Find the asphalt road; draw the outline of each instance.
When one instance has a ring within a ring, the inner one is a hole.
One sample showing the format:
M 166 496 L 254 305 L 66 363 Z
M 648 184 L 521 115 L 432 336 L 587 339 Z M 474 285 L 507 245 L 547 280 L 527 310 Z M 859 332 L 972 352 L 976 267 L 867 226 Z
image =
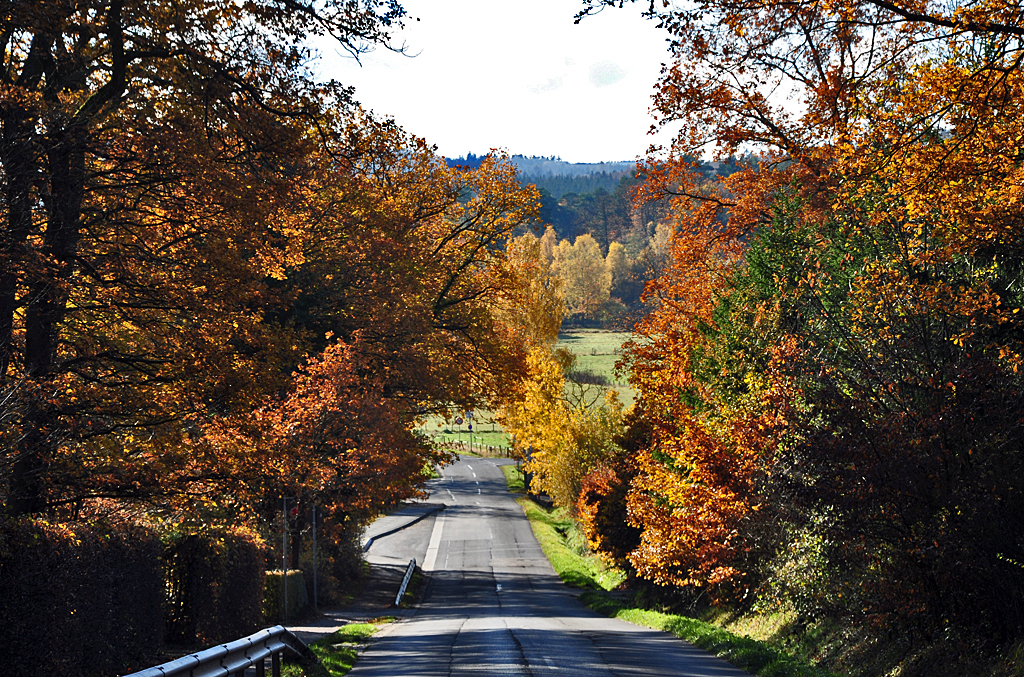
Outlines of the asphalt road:
M 370 560 L 395 563 L 415 557 L 431 578 L 417 612 L 392 625 L 366 650 L 351 673 L 354 677 L 548 675 L 674 675 L 692 677 L 742 677 L 748 674 L 668 634 L 601 616 L 584 607 L 557 577 L 542 552 L 521 509 L 508 492 L 499 465 L 508 461 L 467 457 L 444 470 L 444 478 L 433 483 L 431 502 L 442 501 L 448 508 L 394 534 L 377 539 L 367 553 Z

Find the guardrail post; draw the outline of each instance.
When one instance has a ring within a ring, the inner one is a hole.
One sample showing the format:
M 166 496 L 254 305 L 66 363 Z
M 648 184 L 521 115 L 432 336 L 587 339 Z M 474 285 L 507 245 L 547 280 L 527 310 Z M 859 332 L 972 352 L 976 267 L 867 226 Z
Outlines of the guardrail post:
M 272 677 L 281 677 L 281 657 L 279 652 L 272 653 Z
M 395 607 L 400 606 L 402 598 L 403 597 L 409 583 L 414 572 L 416 564 L 416 559 L 411 559 L 401 585 L 395 600 Z

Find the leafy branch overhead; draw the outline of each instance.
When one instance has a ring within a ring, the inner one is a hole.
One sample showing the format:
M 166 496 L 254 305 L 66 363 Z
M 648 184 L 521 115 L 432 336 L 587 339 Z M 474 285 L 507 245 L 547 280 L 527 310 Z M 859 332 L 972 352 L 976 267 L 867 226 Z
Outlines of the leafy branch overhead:
M 415 431 L 420 416 L 479 407 L 509 387 L 524 368 L 532 294 L 505 246 L 516 230 L 533 225 L 539 205 L 534 190 L 520 187 L 508 159 L 490 155 L 474 170 L 451 169 L 426 142 L 359 110 L 344 87 L 314 79 L 305 42 L 310 35 L 330 35 L 354 55 L 376 46 L 392 49 L 391 36 L 406 14 L 395 1 L 303 3 L 15 2 L 2 19 L 4 54 L 0 100 L 0 162 L 4 187 L 0 290 L 0 377 L 2 384 L 0 490 L 6 514 L 88 519 L 99 514 L 140 515 L 197 528 L 216 522 L 266 527 L 282 495 L 327 508 L 340 521 L 364 519 L 420 491 L 422 466 L 445 458 Z

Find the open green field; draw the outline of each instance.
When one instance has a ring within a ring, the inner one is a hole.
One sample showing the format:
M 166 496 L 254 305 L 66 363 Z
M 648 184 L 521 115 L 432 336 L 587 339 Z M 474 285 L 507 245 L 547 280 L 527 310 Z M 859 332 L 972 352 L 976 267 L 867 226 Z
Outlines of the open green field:
M 634 400 L 634 392 L 626 383 L 624 377 L 615 376 L 615 365 L 619 358 L 621 345 L 631 337 L 629 333 L 595 329 L 575 329 L 560 335 L 556 347 L 568 349 L 577 356 L 577 370 L 589 372 L 607 378 L 609 386 L 585 385 L 588 399 L 600 401 L 605 390 L 612 389 L 616 391 L 624 405 L 628 407 Z M 459 444 L 477 453 L 486 453 L 488 448 L 508 448 L 511 444 L 510 437 L 494 420 L 491 411 L 477 410 L 472 421 L 473 431 L 468 429 L 469 420 L 465 418 L 460 426 L 453 421 L 446 421 L 440 417 L 429 417 L 421 428 L 427 435 L 441 443 L 450 444 Z
M 472 432 L 468 427 L 469 421 L 464 419 L 462 424 L 458 425 L 453 421 L 445 422 L 441 417 L 430 417 L 422 428 L 427 435 L 442 443 L 453 444 L 462 443 L 473 450 L 479 452 L 489 447 L 510 447 L 510 436 L 494 421 L 490 412 L 484 411 L 476 411 L 472 423 Z
M 608 379 L 609 386 L 586 385 L 588 398 L 599 397 L 607 389 L 613 389 L 618 393 L 620 401 L 627 407 L 632 404 L 635 398 L 635 392 L 627 384 L 625 375 L 617 376 L 614 368 L 621 355 L 621 347 L 632 335 L 627 332 L 620 332 L 598 329 L 573 329 L 560 334 L 556 347 L 565 348 L 572 352 L 577 358 L 576 366 L 579 371 L 590 372 Z

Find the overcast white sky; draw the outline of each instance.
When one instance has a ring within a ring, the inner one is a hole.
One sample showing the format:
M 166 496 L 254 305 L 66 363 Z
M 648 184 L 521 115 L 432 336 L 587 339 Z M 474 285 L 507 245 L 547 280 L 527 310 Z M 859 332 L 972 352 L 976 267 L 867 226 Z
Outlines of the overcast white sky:
M 606 10 L 575 25 L 572 19 L 582 4 L 575 0 L 404 0 L 409 16 L 406 29 L 396 36 L 397 44 L 405 43 L 411 58 L 380 49 L 361 57 L 362 66 L 321 42 L 322 74 L 356 87 L 356 99 L 379 115 L 392 117 L 408 131 L 436 144 L 443 156 L 454 157 L 501 147 L 512 154 L 558 156 L 570 162 L 629 161 L 643 155 L 653 138 L 646 134 L 651 124 L 650 99 L 662 63 L 669 60 L 665 33 L 640 16 L 640 5 Z

